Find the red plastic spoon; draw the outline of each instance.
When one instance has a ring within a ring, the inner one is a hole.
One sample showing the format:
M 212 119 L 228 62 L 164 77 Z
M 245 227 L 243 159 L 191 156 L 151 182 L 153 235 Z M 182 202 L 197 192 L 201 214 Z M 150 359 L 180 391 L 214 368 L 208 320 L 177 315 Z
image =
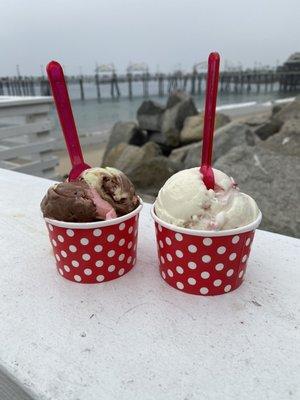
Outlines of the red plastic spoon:
M 200 171 L 203 177 L 203 181 L 207 189 L 214 189 L 215 183 L 213 171 L 211 166 L 212 160 L 213 139 L 216 107 L 218 88 L 220 56 L 217 52 L 214 52 L 209 55 L 208 62 L 208 68 L 206 90 L 205 110 L 204 117 L 203 137 L 202 156 Z
M 50 61 L 47 66 L 47 72 L 52 91 L 53 96 L 66 144 L 72 166 L 72 168 L 69 174 L 69 181 L 73 181 L 77 179 L 84 170 L 85 170 L 91 167 L 84 162 L 83 156 L 74 119 L 70 101 L 62 67 L 57 61 Z

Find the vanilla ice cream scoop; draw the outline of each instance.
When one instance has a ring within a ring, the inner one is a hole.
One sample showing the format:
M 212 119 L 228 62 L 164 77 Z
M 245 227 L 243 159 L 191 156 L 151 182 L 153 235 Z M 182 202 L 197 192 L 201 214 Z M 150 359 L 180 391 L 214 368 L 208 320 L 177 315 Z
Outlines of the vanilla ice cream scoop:
M 223 230 L 237 228 L 247 225 L 252 222 L 258 217 L 259 211 L 257 204 L 251 197 L 246 194 L 240 192 L 234 180 L 219 170 L 213 169 L 215 180 L 215 189 L 208 190 L 202 180 L 202 176 L 198 167 L 178 172 L 169 178 L 159 192 L 158 196 L 155 203 L 155 214 L 162 220 L 168 223 L 181 227 L 200 230 Z

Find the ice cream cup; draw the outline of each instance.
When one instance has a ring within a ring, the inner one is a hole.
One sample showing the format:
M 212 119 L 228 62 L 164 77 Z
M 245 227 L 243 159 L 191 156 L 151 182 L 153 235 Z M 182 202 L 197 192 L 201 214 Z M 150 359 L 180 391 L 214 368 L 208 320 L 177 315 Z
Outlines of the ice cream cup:
M 160 270 L 161 277 L 171 286 L 183 292 L 198 295 L 220 295 L 237 289 L 243 282 L 245 275 L 255 230 L 260 224 L 262 216 L 261 211 L 255 221 L 243 227 L 221 231 L 205 231 L 188 229 L 175 226 L 165 222 L 155 215 L 154 205 L 151 210 L 151 214 L 155 222 L 157 246 Z
M 121 217 L 105 221 L 92 222 L 88 223 L 73 223 L 44 218 L 48 231 L 56 262 L 57 269 L 61 276 L 71 281 L 82 283 L 99 283 L 115 279 L 121 277 L 132 269 L 136 262 L 136 255 L 138 232 L 138 224 L 139 214 L 143 205 L 140 198 L 140 205 L 133 211 Z

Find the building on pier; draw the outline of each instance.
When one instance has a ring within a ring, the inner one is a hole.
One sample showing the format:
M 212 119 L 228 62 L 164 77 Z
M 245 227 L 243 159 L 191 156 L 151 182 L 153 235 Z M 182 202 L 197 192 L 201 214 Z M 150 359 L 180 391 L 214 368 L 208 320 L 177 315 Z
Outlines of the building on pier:
M 297 91 L 300 87 L 300 52 L 296 52 L 292 54 L 282 66 L 278 67 L 277 71 L 279 74 L 280 78 L 279 82 L 281 91 Z
M 293 53 L 283 65 L 282 70 L 294 72 L 300 72 L 300 52 L 295 52 L 297 53 Z

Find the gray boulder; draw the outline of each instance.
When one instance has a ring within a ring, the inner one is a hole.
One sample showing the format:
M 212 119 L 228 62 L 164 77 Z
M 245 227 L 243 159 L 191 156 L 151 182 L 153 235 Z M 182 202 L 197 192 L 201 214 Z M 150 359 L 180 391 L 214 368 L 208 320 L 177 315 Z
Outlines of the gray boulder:
M 272 108 L 272 116 L 276 115 L 278 112 L 282 110 L 282 108 L 286 105 L 284 104 L 277 104 L 275 103 Z
M 160 132 L 148 132 L 148 141 L 150 141 L 158 144 L 160 147 L 163 155 L 168 156 L 171 152 L 173 148 L 167 144 L 167 140 L 165 136 Z
M 258 146 L 249 147 L 251 146 L 242 145 L 234 148 L 225 155 L 217 160 L 215 164 L 215 168 L 219 169 L 231 176 L 233 176 L 242 191 L 252 196 L 256 201 L 263 214 L 263 219 L 260 228 L 283 234 L 300 237 L 300 215 L 298 194 L 296 189 L 298 182 L 300 171 L 299 163 L 295 162 L 295 157 L 284 155 L 267 150 Z
M 260 141 L 254 134 L 247 125 L 234 121 L 226 125 L 215 131 L 214 137 L 213 158 L 215 160 L 224 155 L 234 147 L 245 144 L 249 146 L 253 146 Z M 184 164 L 186 168 L 191 168 L 196 166 L 200 164 L 201 159 L 202 147 L 202 142 L 195 144 L 188 152 L 185 158 Z
M 147 142 L 144 146 L 140 147 L 132 145 L 128 145 L 127 143 L 120 143 L 115 147 L 108 153 L 103 166 L 109 166 L 114 167 L 121 170 L 127 174 L 133 168 L 137 165 L 146 160 L 148 160 L 161 154 L 161 150 L 159 146 L 152 142 Z
M 275 117 L 254 128 L 254 133 L 262 140 L 266 140 L 266 139 L 279 131 L 283 123 L 283 122 Z
M 121 143 L 110 151 L 107 157 L 108 164 L 113 167 L 120 169 L 129 177 L 136 187 L 138 191 L 141 191 L 150 195 L 156 195 L 163 184 L 170 176 L 181 169 L 182 165 L 174 162 L 166 157 L 162 156 L 160 147 L 155 142 L 147 142 L 144 146 L 140 147 L 129 145 L 125 143 Z
M 189 168 L 195 167 L 200 165 L 201 160 L 202 148 L 202 142 L 203 141 L 191 144 L 189 149 L 186 154 L 184 158 L 184 166 L 186 169 Z
M 267 113 L 261 113 L 247 116 L 247 117 L 241 119 L 240 121 L 252 127 L 262 125 L 268 122 L 271 117 L 271 113 L 269 112 Z
M 293 119 L 285 122 L 282 127 L 279 133 L 272 136 L 268 139 L 262 143 L 262 147 L 275 152 L 285 155 L 300 157 L 300 119 Z
M 234 121 L 216 130 L 214 137 L 213 159 L 216 160 L 225 154 L 233 148 L 233 147 L 245 144 L 250 146 L 254 146 L 259 140 L 252 132 L 247 125 Z
M 281 121 L 283 123 L 290 119 L 300 119 L 300 100 L 297 98 L 296 100 L 292 102 L 285 105 L 280 111 L 275 114 L 277 120 Z
M 165 109 L 163 106 L 150 100 L 145 100 L 141 105 L 137 111 L 137 118 L 140 129 L 150 131 L 161 131 L 162 116 Z
M 178 90 L 171 93 L 168 98 L 166 106 L 167 109 L 170 108 L 174 107 L 177 104 L 188 99 L 189 99 L 189 95 L 186 92 Z
M 180 141 L 182 144 L 186 144 L 198 141 L 201 141 L 203 133 L 204 115 L 202 112 L 200 115 L 192 116 L 185 119 L 183 128 L 180 134 Z M 215 120 L 215 130 L 229 123 L 231 118 L 221 113 L 217 113 Z
M 169 155 L 169 159 L 175 162 L 177 162 L 184 163 L 189 151 L 191 151 L 195 148 L 199 149 L 200 152 L 200 146 L 202 147 L 202 141 L 197 143 L 192 143 L 172 150 L 171 154 Z M 198 160 L 199 162 L 199 158 L 198 156 Z M 200 153 L 197 155 L 199 156 Z
M 182 169 L 182 165 L 174 162 L 163 156 L 157 156 L 138 165 L 129 175 L 130 178 L 137 188 L 144 193 L 155 196 L 157 195 L 159 190 L 170 176 Z
M 141 146 L 147 141 L 147 137 L 146 133 L 140 130 L 135 122 L 117 122 L 112 128 L 103 158 L 103 161 L 108 165 L 106 158 L 111 149 L 120 143 L 126 143 Z
M 180 142 L 180 133 L 183 127 L 185 119 L 189 116 L 197 115 L 198 113 L 192 98 L 188 98 L 179 102 L 172 107 L 167 109 L 163 115 L 162 124 L 162 132 L 165 136 L 168 145 L 172 147 L 177 147 Z

